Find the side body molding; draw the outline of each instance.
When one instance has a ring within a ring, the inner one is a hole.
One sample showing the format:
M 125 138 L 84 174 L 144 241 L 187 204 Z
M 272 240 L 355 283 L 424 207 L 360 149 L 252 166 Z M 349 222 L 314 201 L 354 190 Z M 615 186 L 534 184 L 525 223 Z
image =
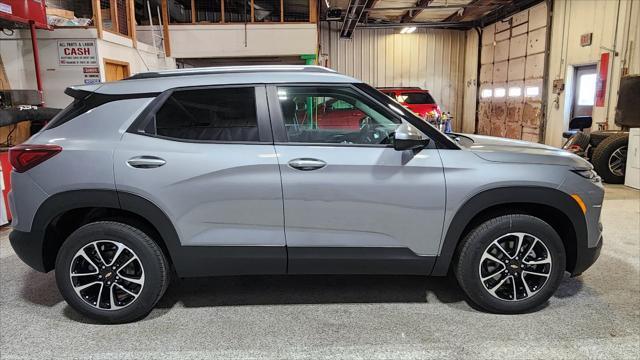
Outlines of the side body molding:
M 549 188 L 525 186 L 521 187 L 505 187 L 486 190 L 475 195 L 458 208 L 446 231 L 440 253 L 433 268 L 432 275 L 437 276 L 443 276 L 447 274 L 451 262 L 463 234 L 468 224 L 481 212 L 494 206 L 525 203 L 549 206 L 558 210 L 569 218 L 576 236 L 576 249 L 566 249 L 568 254 L 575 250 L 578 259 L 580 259 L 580 252 L 587 249 L 587 230 L 585 217 L 577 203 L 567 194 L 559 190 Z M 568 271 L 573 272 L 573 268 Z

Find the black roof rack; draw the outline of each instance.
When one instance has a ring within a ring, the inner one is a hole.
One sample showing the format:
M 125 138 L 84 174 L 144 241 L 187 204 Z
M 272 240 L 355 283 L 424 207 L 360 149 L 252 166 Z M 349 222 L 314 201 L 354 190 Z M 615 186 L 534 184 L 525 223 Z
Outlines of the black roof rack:
M 210 75 L 217 74 L 240 73 L 263 72 L 294 72 L 331 73 L 336 73 L 334 70 L 319 66 L 301 65 L 264 65 L 260 66 L 229 66 L 213 67 L 199 68 L 181 69 L 153 72 L 145 72 L 136 74 L 123 80 L 147 79 L 154 78 L 185 76 Z

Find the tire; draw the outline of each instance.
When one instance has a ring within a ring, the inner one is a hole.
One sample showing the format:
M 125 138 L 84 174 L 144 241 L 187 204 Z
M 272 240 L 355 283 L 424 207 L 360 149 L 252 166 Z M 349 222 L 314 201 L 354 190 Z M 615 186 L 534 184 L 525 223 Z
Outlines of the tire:
M 564 245 L 560 237 L 551 226 L 539 218 L 522 214 L 513 214 L 493 218 L 479 225 L 470 231 L 461 244 L 454 267 L 454 272 L 459 284 L 472 303 L 483 310 L 494 313 L 513 314 L 527 312 L 538 308 L 548 301 L 558 287 L 563 277 L 566 262 Z M 521 244 L 520 255 L 516 256 L 516 246 L 520 235 L 508 235 L 513 233 L 523 234 Z M 513 301 L 513 279 L 517 279 L 517 291 Z M 485 251 L 501 262 L 499 266 L 489 257 L 485 257 Z M 547 261 L 551 263 L 529 265 L 533 261 Z M 497 246 L 496 242 L 508 252 L 501 252 Z M 534 273 L 546 274 L 547 276 L 534 275 Z M 524 278 L 527 282 L 526 289 L 523 283 Z M 485 277 L 485 281 L 481 281 L 481 275 Z
M 590 136 L 580 131 L 578 131 L 570 137 L 567 141 L 563 146 L 563 149 L 570 150 L 574 147 L 579 147 L 579 151 L 576 153 L 583 153 L 587 148 L 589 144 Z
M 617 135 L 612 135 L 603 140 L 594 150 L 591 160 L 595 170 L 602 178 L 604 182 L 612 184 L 619 184 L 624 183 L 626 164 L 626 157 L 629 134 L 619 134 Z
M 100 221 L 87 224 L 74 231 L 61 246 L 57 256 L 55 273 L 58 287 L 63 297 L 71 307 L 81 314 L 102 323 L 124 323 L 137 320 L 147 315 L 159 300 L 167 288 L 170 277 L 167 261 L 161 249 L 152 239 L 139 229 L 122 223 L 110 221 Z
M 618 135 L 622 133 L 619 131 L 613 131 L 609 130 L 607 131 L 595 131 L 590 134 L 590 140 L 589 142 L 591 146 L 596 147 L 605 139 L 611 136 Z

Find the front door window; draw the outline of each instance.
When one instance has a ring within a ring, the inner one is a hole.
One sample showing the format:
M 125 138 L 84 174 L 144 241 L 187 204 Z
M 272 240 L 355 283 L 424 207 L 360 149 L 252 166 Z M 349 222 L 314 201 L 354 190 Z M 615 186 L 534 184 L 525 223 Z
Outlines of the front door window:
M 389 116 L 374 103 L 361 96 L 351 88 L 305 87 L 278 87 L 278 96 L 289 142 L 379 145 L 391 144 L 392 136 L 401 120 Z

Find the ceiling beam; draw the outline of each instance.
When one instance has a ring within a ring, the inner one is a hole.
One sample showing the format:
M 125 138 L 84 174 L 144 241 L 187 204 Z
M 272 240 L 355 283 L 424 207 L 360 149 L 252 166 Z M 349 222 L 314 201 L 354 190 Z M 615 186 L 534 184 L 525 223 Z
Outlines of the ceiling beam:
M 470 21 L 475 20 L 481 17 L 486 13 L 492 11 L 497 7 L 503 6 L 513 2 L 513 0 L 475 0 L 463 7 L 462 12 L 457 12 L 451 15 L 442 21 L 446 22 L 465 21 Z
M 387 11 L 414 10 L 437 9 L 458 9 L 464 7 L 463 5 L 431 5 L 433 6 L 421 7 L 414 6 L 396 7 L 385 7 L 373 8 L 364 10 L 368 12 Z
M 420 9 L 414 10 L 408 10 L 405 14 L 401 16 L 400 21 L 400 23 L 405 23 L 412 22 L 415 18 L 418 15 L 425 9 L 426 9 L 433 0 L 420 0 L 416 3 L 415 7 Z
M 368 14 L 367 10 L 369 10 L 375 6 L 379 0 L 350 0 L 349 6 L 346 11 L 342 27 L 340 34 L 340 37 L 344 39 L 349 39 L 353 37 L 353 33 L 361 20 L 363 14 L 366 14 L 364 20 L 365 24 L 367 22 Z
M 481 18 L 476 20 L 478 26 L 483 27 L 502 20 L 507 18 L 546 0 L 514 0 L 508 4 L 498 7 L 489 13 L 485 15 Z

